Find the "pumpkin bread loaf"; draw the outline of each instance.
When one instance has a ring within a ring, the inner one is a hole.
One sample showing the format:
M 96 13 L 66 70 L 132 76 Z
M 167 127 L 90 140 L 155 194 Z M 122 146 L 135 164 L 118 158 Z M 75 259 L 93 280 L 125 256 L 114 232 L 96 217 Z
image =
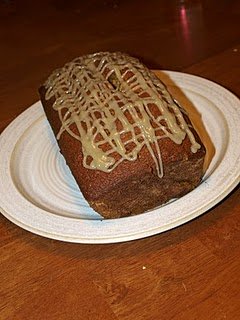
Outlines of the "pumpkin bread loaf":
M 122 53 L 99 52 L 94 54 L 86 55 L 71 61 L 53 72 L 39 90 L 42 104 L 49 122 L 55 135 L 61 152 L 84 196 L 92 208 L 106 218 L 116 218 L 138 214 L 159 206 L 174 198 L 180 197 L 197 187 L 201 181 L 205 154 L 204 146 L 192 125 L 186 112 L 177 103 L 170 94 L 164 84 L 146 67 L 137 59 Z

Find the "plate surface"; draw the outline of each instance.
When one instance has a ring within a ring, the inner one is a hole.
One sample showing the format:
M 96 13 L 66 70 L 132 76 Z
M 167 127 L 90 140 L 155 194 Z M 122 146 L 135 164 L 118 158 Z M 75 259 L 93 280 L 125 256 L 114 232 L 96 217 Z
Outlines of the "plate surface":
M 194 105 L 196 113 L 200 116 L 208 135 L 208 139 L 215 148 L 210 164 L 199 187 L 183 197 L 157 209 L 136 216 L 118 219 L 105 220 L 90 208 L 83 197 L 58 149 L 57 145 L 46 119 L 40 102 L 36 103 L 20 115 L 4 130 L 0 137 L 1 160 L 0 165 L 0 211 L 11 221 L 21 227 L 34 233 L 50 238 L 66 241 L 82 243 L 108 243 L 119 242 L 137 239 L 160 233 L 180 225 L 202 214 L 212 207 L 225 197 L 240 182 L 240 132 L 239 128 L 240 118 L 240 100 L 224 88 L 212 82 L 202 78 L 178 72 L 163 71 L 157 72 L 172 92 L 178 91 L 179 101 L 186 100 L 190 106 Z

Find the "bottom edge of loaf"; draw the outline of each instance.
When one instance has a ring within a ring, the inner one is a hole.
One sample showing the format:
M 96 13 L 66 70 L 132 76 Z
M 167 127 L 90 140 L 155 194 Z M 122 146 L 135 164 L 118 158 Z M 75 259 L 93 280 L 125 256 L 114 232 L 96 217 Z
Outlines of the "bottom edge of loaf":
M 102 216 L 107 219 L 112 219 L 136 215 L 150 210 L 160 206 L 175 198 L 180 198 L 194 189 L 200 184 L 202 176 L 203 159 L 198 159 L 193 163 L 189 161 L 180 162 L 168 167 L 163 178 L 160 178 L 152 173 L 144 173 L 137 176 L 131 177 L 123 184 L 117 185 L 97 199 L 89 201 L 90 206 Z M 186 170 L 188 170 L 188 174 L 186 174 Z

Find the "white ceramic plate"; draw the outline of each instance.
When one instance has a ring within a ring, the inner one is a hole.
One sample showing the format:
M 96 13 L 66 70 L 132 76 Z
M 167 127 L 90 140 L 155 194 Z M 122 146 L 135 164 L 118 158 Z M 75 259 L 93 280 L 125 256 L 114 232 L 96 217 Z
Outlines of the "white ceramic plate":
M 215 154 L 200 186 L 185 196 L 162 207 L 136 216 L 118 219 L 104 220 L 90 208 L 82 196 L 63 159 L 58 151 L 58 147 L 47 122 L 40 101 L 34 104 L 14 120 L 5 130 L 0 137 L 1 160 L 0 165 L 0 210 L 7 218 L 17 225 L 34 233 L 47 237 L 60 240 L 82 243 L 108 243 L 119 242 L 137 239 L 160 233 L 180 225 L 202 214 L 212 207 L 225 197 L 240 182 L 240 132 L 239 128 L 240 118 L 240 101 L 231 93 L 222 87 L 205 79 L 182 73 L 165 71 L 159 73 L 169 87 L 174 88 L 173 81 L 179 87 L 185 96 L 195 107 L 199 113 L 210 138 L 215 147 Z

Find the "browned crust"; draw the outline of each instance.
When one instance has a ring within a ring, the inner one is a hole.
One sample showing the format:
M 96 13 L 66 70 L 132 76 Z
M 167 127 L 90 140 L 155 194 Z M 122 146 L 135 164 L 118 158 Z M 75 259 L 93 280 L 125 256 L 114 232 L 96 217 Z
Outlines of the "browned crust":
M 107 218 L 116 218 L 138 214 L 161 205 L 171 199 L 181 197 L 195 188 L 200 183 L 203 159 L 196 159 L 181 161 L 176 163 L 172 163 L 166 166 L 165 171 L 165 176 L 161 179 L 157 176 L 150 173 L 139 174 L 138 176 L 132 176 L 122 184 L 114 186 L 109 192 L 102 195 L 102 197 L 94 201 L 90 201 L 91 206 L 97 211 L 102 213 L 103 216 Z M 188 170 L 188 176 L 186 176 L 186 170 Z
M 200 150 L 196 153 L 191 153 L 191 142 L 187 136 L 182 144 L 178 145 L 168 138 L 159 140 L 159 144 L 164 168 L 164 177 L 160 179 L 157 175 L 156 168 L 154 161 L 146 147 L 141 150 L 136 161 L 124 161 L 117 166 L 113 171 L 107 173 L 97 170 L 88 169 L 83 166 L 83 157 L 81 143 L 66 132 L 63 132 L 58 142 L 61 151 L 73 175 L 83 194 L 86 199 L 94 209 L 107 218 L 118 217 L 135 214 L 145 211 L 163 203 L 174 197 L 178 197 L 188 192 L 194 188 L 199 184 L 202 174 L 202 167 L 205 154 L 205 149 L 194 129 L 191 129 L 197 141 L 201 146 Z M 42 86 L 39 90 L 41 99 L 46 115 L 56 137 L 59 131 L 61 124 L 58 114 L 52 107 L 54 100 L 46 100 L 45 95 L 46 89 Z M 185 116 L 186 119 L 189 123 L 189 119 Z M 73 125 L 72 130 L 76 130 Z

